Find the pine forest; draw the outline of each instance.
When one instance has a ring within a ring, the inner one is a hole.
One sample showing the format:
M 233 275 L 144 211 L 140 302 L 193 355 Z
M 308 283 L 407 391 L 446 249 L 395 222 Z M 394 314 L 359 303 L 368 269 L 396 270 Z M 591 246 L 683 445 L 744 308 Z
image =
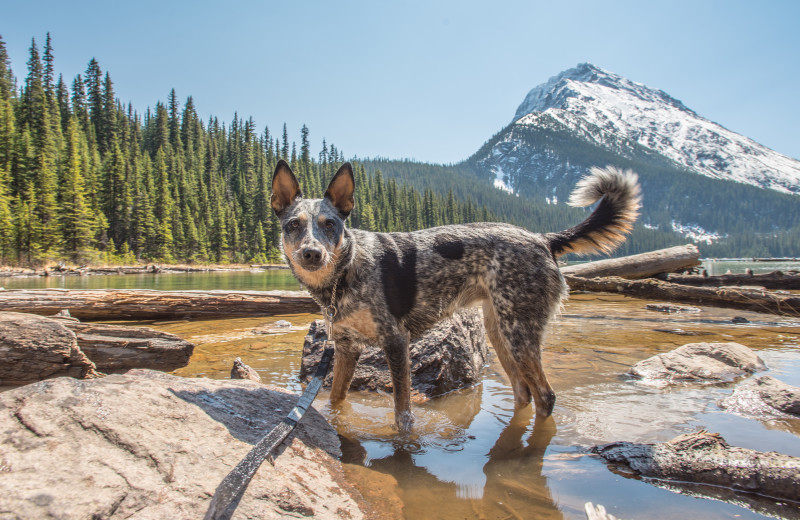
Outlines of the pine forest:
M 166 101 L 141 114 L 115 97 L 112 77 L 92 58 L 85 71 L 67 83 L 61 75 L 55 77 L 53 44 L 48 33 L 42 52 L 33 39 L 24 82 L 18 87 L 4 42 L 0 36 L 0 265 L 41 265 L 57 261 L 77 263 L 192 262 L 219 263 L 263 263 L 280 261 L 278 223 L 269 205 L 269 185 L 277 159 L 289 160 L 306 197 L 321 197 L 329 180 L 344 160 L 342 151 L 324 141 L 320 153 L 311 155 L 308 127 L 302 126 L 299 146 L 288 137 L 285 123 L 280 136 L 236 114 L 228 126 L 214 117 L 202 122 L 191 96 L 181 103 L 173 89 Z M 374 231 L 405 231 L 449 223 L 496 220 L 487 208 L 427 189 L 420 191 L 356 164 L 356 206 L 348 225 Z

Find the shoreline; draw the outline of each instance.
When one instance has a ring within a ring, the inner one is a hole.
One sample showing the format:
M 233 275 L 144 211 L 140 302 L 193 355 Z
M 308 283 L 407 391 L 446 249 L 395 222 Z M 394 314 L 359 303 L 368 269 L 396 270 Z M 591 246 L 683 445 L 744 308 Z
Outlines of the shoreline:
M 279 270 L 290 268 L 285 264 L 214 264 L 202 266 L 183 264 L 169 264 L 165 265 L 155 263 L 143 265 L 111 266 L 48 266 L 41 268 L 23 268 L 0 266 L 0 278 L 25 277 L 72 276 L 120 275 L 131 274 L 158 274 L 181 273 L 218 272 Z

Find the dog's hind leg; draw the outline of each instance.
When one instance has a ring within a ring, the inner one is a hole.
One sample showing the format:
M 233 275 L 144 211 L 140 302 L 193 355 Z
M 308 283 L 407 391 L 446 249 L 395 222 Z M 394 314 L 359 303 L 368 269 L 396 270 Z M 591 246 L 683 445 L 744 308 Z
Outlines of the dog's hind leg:
M 515 407 L 518 409 L 530 405 L 532 397 L 530 389 L 520 373 L 517 363 L 511 354 L 510 346 L 506 338 L 500 330 L 499 325 L 498 318 L 490 302 L 485 300 L 483 304 L 484 324 L 490 341 L 511 384 L 515 402 Z
M 516 372 L 526 385 L 535 404 L 537 418 L 551 416 L 556 396 L 549 383 L 543 369 L 541 359 L 541 345 L 549 315 L 536 320 L 536 312 L 529 308 L 519 309 L 495 308 L 498 332 L 506 342 L 508 350 L 508 358 L 504 364 L 514 365 L 512 369 L 507 371 Z M 527 404 L 518 400 L 515 390 L 515 401 L 519 404 Z

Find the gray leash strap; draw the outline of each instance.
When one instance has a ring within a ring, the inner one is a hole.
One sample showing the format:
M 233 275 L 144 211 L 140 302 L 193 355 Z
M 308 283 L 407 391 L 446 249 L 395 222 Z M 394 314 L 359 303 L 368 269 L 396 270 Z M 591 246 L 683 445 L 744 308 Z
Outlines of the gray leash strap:
M 325 346 L 321 360 L 311 381 L 308 385 L 295 406 L 285 418 L 260 440 L 229 474 L 222 481 L 217 488 L 203 520 L 229 520 L 233 514 L 254 475 L 264 460 L 294 429 L 316 397 L 322 385 L 330 366 L 334 350 L 332 341 L 325 341 Z

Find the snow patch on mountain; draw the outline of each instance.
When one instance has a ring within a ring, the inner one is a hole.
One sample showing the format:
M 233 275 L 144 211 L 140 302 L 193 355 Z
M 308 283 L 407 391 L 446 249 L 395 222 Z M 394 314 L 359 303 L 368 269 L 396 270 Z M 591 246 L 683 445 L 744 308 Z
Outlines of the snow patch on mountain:
M 714 242 L 727 237 L 728 235 L 715 232 L 711 232 L 704 229 L 700 226 L 691 224 L 682 224 L 672 219 L 671 224 L 673 231 L 674 231 L 696 243 L 704 242 L 709 245 L 710 245 Z
M 652 150 L 693 171 L 714 178 L 730 180 L 789 193 L 800 194 L 800 161 L 778 153 L 700 116 L 661 90 L 655 90 L 589 64 L 583 64 L 563 72 L 531 90 L 515 113 L 514 124 L 538 126 L 559 122 L 584 139 L 613 149 L 626 141 L 631 141 Z

